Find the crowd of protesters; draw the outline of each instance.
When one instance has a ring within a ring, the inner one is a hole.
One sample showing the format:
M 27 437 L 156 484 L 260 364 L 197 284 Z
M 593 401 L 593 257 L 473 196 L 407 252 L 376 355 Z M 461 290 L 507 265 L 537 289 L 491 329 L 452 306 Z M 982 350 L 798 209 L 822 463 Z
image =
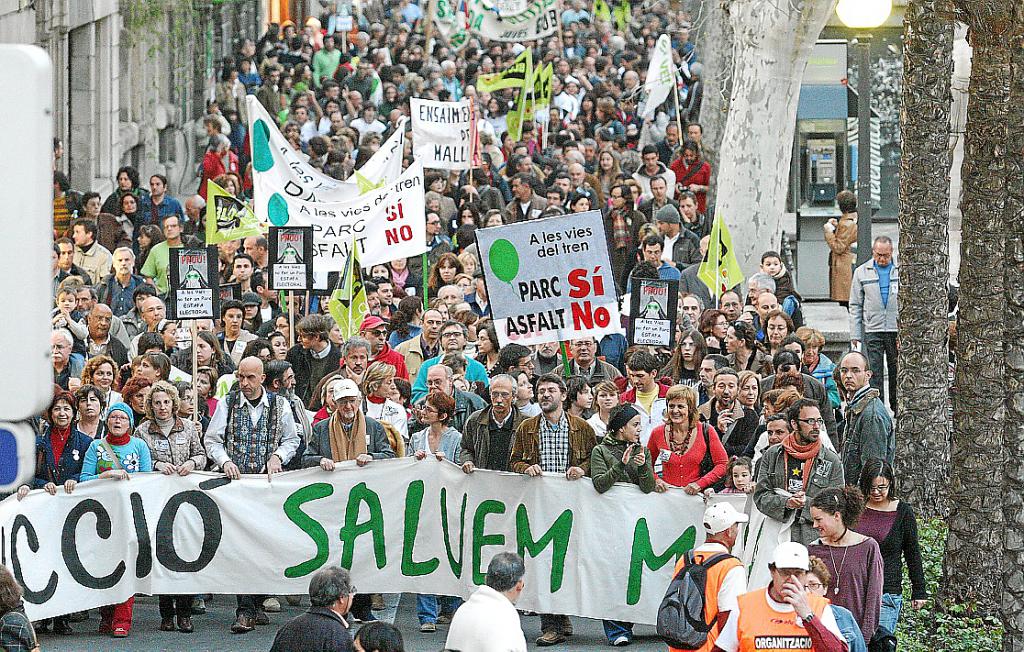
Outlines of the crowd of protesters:
M 648 492 L 748 493 L 748 508 L 787 525 L 791 542 L 774 556 L 766 606 L 745 599 L 746 573 L 719 597 L 723 650 L 743 638 L 744 607 L 818 615 L 835 635 L 811 634 L 822 650 L 842 639 L 850 650 L 895 633 L 901 610 L 903 565 L 909 567 L 914 608 L 927 598 L 913 508 L 899 500 L 891 414 L 882 403 L 883 353 L 893 381 L 896 367 L 887 346 L 898 278 L 890 240 L 876 239 L 873 260 L 853 274 L 834 272 L 848 287 L 832 293 L 850 306 L 858 337 L 868 348 L 830 361 L 822 332 L 804 323 L 800 296 L 780 253 L 765 251 L 758 271 L 716 300 L 696 277 L 711 225 L 708 192 L 714 172 L 705 160 L 699 116 L 702 92 L 700 53 L 689 40 L 690 17 L 659 0 L 638 6 L 622 31 L 579 0 L 566 2 L 558 38 L 524 44 L 471 41 L 461 50 L 424 40 L 423 7 L 403 0 L 364 11 L 349 34 L 329 32 L 334 16 L 271 25 L 260 39 L 239 42 L 236 56 L 224 62 L 198 137 L 205 149 L 198 188 L 170 188 L 167 177 L 122 167 L 108 196 L 70 187 L 55 158 L 52 345 L 55 394 L 40 422 L 38 468 L 31 488 L 71 493 L 79 482 L 126 479 L 136 471 L 180 475 L 212 469 L 232 478 L 354 461 L 361 466 L 403 455 L 448 460 L 469 474 L 479 469 L 591 479 L 598 493 L 621 481 Z M 187 324 L 167 319 L 169 248 L 203 244 L 207 179 L 243 199 L 253 195 L 245 97 L 253 93 L 297 152 L 325 174 L 345 180 L 375 152 L 416 97 L 444 100 L 474 99 L 480 115 L 481 166 L 468 173 L 426 172 L 428 255 L 365 269 L 369 312 L 356 335 L 345 340 L 317 294 L 286 305 L 267 284 L 268 241 L 259 235 L 218 245 L 221 279 L 241 286 L 241 299 L 221 301 L 219 319 L 200 320 L 194 342 Z M 676 345 L 670 349 L 630 345 L 622 334 L 569 341 L 564 363 L 557 344 L 499 346 L 474 230 L 586 210 L 601 210 L 616 284 L 623 295 L 636 277 L 680 280 Z M 553 103 L 542 127 L 527 123 L 520 140 L 509 138 L 506 119 L 514 92 L 478 93 L 475 78 L 507 67 L 526 46 L 554 66 Z M 680 73 L 680 102 L 667 101 L 647 121 L 637 117 L 650 50 L 661 33 L 669 34 Z M 369 622 L 386 605 L 383 596 L 357 594 L 347 578 L 324 578 L 313 608 Z M 160 630 L 192 633 L 203 595 L 159 596 Z M 446 596 L 420 595 L 415 606 L 421 632 L 434 632 L 471 604 Z M 232 632 L 242 634 L 270 622 L 267 613 L 281 610 L 277 596 L 239 596 Z M 122 638 L 131 631 L 133 599 L 101 609 L 100 630 Z M 573 635 L 568 616 L 542 615 L 538 645 L 557 645 Z M 36 630 L 69 635 L 87 612 L 36 623 Z M 632 624 L 605 621 L 609 645 L 631 643 Z M 510 598 L 521 587 L 505 568 L 492 593 Z M 850 195 L 839 198 L 848 221 Z M 833 263 L 849 267 L 846 249 Z

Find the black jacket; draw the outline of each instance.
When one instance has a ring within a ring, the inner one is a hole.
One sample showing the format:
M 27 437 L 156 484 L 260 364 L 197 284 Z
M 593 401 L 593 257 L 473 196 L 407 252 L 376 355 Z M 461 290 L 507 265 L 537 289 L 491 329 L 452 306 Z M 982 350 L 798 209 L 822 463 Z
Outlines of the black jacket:
M 306 446 L 302 460 L 302 468 L 308 468 L 317 466 L 322 458 L 333 458 L 330 437 L 330 427 L 331 417 L 314 424 L 312 436 Z M 384 428 L 377 420 L 364 415 L 368 439 L 367 452 L 375 459 L 389 459 L 395 457 L 395 453 L 391 446 Z
M 350 652 L 353 648 L 352 638 L 340 617 L 326 607 L 310 607 L 308 611 L 285 624 L 278 632 L 271 648 L 271 652 Z
M 339 368 L 342 357 L 340 347 L 330 343 L 330 349 L 323 363 L 323 373 L 313 378 L 313 357 L 311 353 L 300 345 L 295 345 L 288 351 L 286 359 L 292 366 L 296 377 L 295 394 L 302 400 L 305 405 L 311 405 L 311 394 L 323 376 Z

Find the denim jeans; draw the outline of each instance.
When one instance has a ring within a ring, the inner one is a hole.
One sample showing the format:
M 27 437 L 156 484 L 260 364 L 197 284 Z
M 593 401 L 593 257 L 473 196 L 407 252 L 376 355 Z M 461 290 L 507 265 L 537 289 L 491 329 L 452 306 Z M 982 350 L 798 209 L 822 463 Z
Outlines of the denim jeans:
M 889 407 L 895 411 L 896 407 L 896 392 L 898 361 L 898 353 L 896 347 L 897 333 L 889 330 L 884 332 L 866 333 L 864 344 L 872 376 L 870 380 L 870 385 L 879 391 L 881 400 L 888 403 Z M 884 379 L 886 372 L 888 373 L 888 400 L 886 401 L 886 395 Z
M 454 596 L 439 596 L 431 594 L 419 594 L 416 599 L 417 613 L 417 617 L 420 624 L 429 623 L 436 623 L 439 613 L 447 615 L 453 614 L 456 609 L 460 606 L 462 602 L 461 598 Z
M 903 601 L 902 595 L 883 593 L 879 622 L 879 625 L 885 627 L 890 633 L 895 634 L 897 625 L 901 612 Z
M 622 636 L 628 637 L 626 638 L 632 641 L 633 633 L 633 624 L 626 622 L 607 620 L 602 620 L 604 632 L 609 643 L 613 643 L 617 639 Z

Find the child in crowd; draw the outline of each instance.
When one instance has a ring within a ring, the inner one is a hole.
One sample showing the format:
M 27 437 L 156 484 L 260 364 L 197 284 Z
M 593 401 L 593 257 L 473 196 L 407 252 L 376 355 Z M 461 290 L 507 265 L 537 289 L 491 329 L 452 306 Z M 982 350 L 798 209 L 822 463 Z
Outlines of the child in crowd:
M 734 457 L 730 462 L 727 471 L 725 481 L 726 487 L 721 493 L 731 494 L 748 493 L 752 493 L 755 486 L 752 475 L 752 462 L 750 458 L 746 457 Z

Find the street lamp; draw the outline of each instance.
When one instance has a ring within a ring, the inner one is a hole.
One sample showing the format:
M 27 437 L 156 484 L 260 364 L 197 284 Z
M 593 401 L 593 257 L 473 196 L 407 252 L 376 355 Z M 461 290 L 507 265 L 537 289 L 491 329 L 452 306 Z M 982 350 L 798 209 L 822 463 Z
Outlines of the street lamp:
M 858 103 L 858 151 L 857 184 L 858 239 L 857 265 L 864 264 L 871 256 L 871 132 L 870 113 L 871 85 L 870 34 L 864 31 L 878 27 L 886 21 L 892 9 L 892 0 L 839 0 L 835 11 L 843 24 L 856 31 L 856 40 L 851 43 L 859 56 L 860 63 L 857 87 Z

